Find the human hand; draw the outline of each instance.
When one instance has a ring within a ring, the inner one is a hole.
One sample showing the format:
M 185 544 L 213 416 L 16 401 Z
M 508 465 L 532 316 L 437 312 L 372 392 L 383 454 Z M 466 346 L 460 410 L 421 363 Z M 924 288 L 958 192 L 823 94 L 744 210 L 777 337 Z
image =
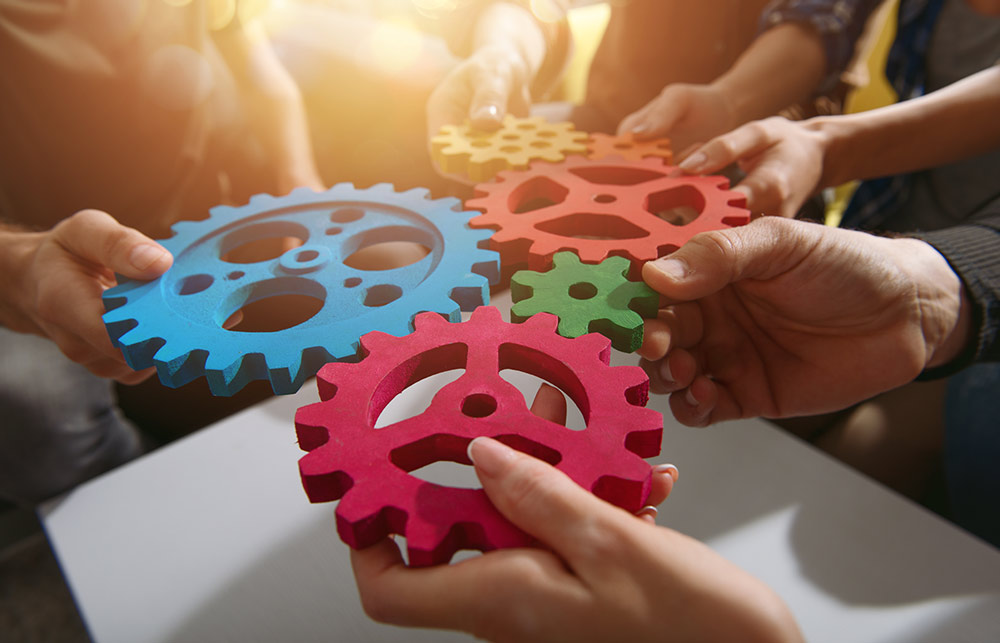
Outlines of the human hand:
M 824 161 L 828 138 L 810 121 L 793 122 L 780 116 L 749 123 L 715 138 L 680 158 L 679 166 L 684 172 L 702 174 L 715 172 L 735 162 L 747 175 L 734 189 L 746 193 L 749 210 L 791 218 L 795 216 L 807 199 L 826 185 L 824 178 Z
M 16 281 L 9 284 L 9 306 L 5 307 L 4 323 L 13 330 L 41 335 L 53 341 L 68 358 L 83 365 L 96 375 L 131 384 L 140 382 L 152 374 L 153 369 L 136 372 L 127 365 L 120 351 L 112 345 L 102 320 L 104 309 L 101 297 L 104 291 L 116 283 L 115 272 L 132 279 L 147 280 L 160 276 L 172 265 L 172 257 L 167 250 L 138 231 L 122 225 L 106 213 L 95 210 L 82 210 L 43 233 L 5 233 L 3 243 L 9 257 L 16 261 Z
M 510 112 L 517 116 L 527 116 L 531 105 L 530 86 L 532 73 L 528 64 L 514 47 L 497 44 L 492 44 L 480 48 L 450 71 L 432 93 L 427 104 L 428 139 L 435 137 L 444 125 L 464 123 L 468 118 L 473 128 L 488 131 L 499 129 L 506 114 Z
M 924 369 L 946 363 L 959 354 L 970 331 L 969 310 L 961 282 L 944 258 L 931 246 L 916 239 L 891 239 L 794 220 L 766 216 L 742 227 L 699 234 L 673 254 L 644 265 L 642 278 L 670 304 L 646 324 L 641 354 L 655 391 L 672 393 L 669 405 L 680 422 L 695 426 L 744 417 L 785 417 L 834 411 L 909 382 Z
M 525 548 L 496 551 L 451 565 L 422 568 L 406 568 L 394 542 L 386 539 L 369 548 L 350 553 L 363 607 L 374 620 L 398 625 L 455 629 L 492 641 L 645 641 L 798 641 L 802 639 L 786 606 L 764 585 L 701 544 L 675 531 L 657 527 L 601 500 L 546 463 L 516 451 L 492 439 L 480 437 L 469 443 L 469 454 L 488 497 L 507 518 L 546 544 L 550 549 Z
M 675 83 L 666 86 L 657 97 L 635 112 L 625 117 L 618 126 L 618 134 L 623 135 L 631 132 L 637 139 L 648 139 L 660 137 L 670 137 L 674 152 L 684 152 L 690 145 L 703 142 L 732 129 L 738 125 L 734 109 L 725 93 L 713 85 L 701 85 L 681 83 Z

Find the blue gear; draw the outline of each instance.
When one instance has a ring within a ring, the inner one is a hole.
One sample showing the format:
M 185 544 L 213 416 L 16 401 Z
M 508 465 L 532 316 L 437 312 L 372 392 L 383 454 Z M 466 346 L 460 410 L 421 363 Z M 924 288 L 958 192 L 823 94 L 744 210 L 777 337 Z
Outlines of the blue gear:
M 276 394 L 292 394 L 326 362 L 355 358 L 361 335 L 375 330 L 399 336 L 411 333 L 413 316 L 422 311 L 436 312 L 457 323 L 461 312 L 488 303 L 489 285 L 499 280 L 499 255 L 484 248 L 493 231 L 470 229 L 467 221 L 480 213 L 464 211 L 456 198 L 431 200 L 427 189 L 419 188 L 398 194 L 389 183 L 362 190 L 344 182 L 320 194 L 303 187 L 284 197 L 255 195 L 246 206 L 216 206 L 206 220 L 174 224 L 174 236 L 161 242 L 174 256 L 174 265 L 162 277 L 149 282 L 125 281 L 104 293 L 106 313 L 103 318 L 114 344 L 121 349 L 128 364 L 138 371 L 155 365 L 162 383 L 177 388 L 204 374 L 214 395 L 232 395 L 252 380 L 269 379 Z M 323 306 L 310 319 L 290 328 L 271 332 L 241 332 L 222 328 L 232 314 L 257 300 L 288 294 L 303 295 L 320 300 Z M 342 262 L 360 248 L 388 241 L 414 241 L 431 249 L 427 256 L 409 266 L 382 271 L 358 270 Z M 267 261 L 235 264 L 221 259 L 230 251 L 251 242 L 282 237 L 299 237 L 303 244 Z

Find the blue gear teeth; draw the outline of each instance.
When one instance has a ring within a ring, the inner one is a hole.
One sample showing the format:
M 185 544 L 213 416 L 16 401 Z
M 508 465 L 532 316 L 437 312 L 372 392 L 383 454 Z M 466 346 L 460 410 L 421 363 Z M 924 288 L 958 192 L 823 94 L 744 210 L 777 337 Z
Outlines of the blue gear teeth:
M 268 379 L 276 394 L 292 394 L 325 363 L 356 358 L 361 335 L 375 330 L 399 336 L 411 333 L 413 316 L 422 311 L 436 312 L 457 323 L 461 313 L 489 303 L 489 285 L 499 280 L 499 255 L 485 248 L 492 231 L 471 229 L 467 222 L 479 212 L 463 211 L 458 198 L 432 199 L 423 187 L 399 193 L 388 183 L 361 190 L 343 182 L 322 193 L 300 188 L 283 197 L 260 194 L 241 207 L 217 206 L 206 220 L 179 222 L 173 226 L 173 236 L 161 242 L 174 256 L 174 264 L 164 276 L 150 282 L 124 281 L 104 294 L 106 313 L 103 318 L 113 343 L 121 349 L 129 366 L 137 370 L 155 366 L 163 384 L 177 388 L 204 374 L 213 395 L 230 396 L 253 380 Z M 318 312 L 290 328 L 257 332 L 224 329 L 223 324 L 246 305 L 282 295 L 298 295 L 313 299 Z M 428 248 L 430 253 L 410 265 L 386 270 L 356 269 L 343 262 L 361 248 L 393 241 L 416 242 Z M 226 261 L 232 251 L 271 239 L 298 238 L 303 243 L 270 259 L 248 263 Z
M 547 273 L 524 270 L 516 272 L 511 279 L 511 296 L 514 303 L 510 313 L 512 322 L 521 322 L 538 313 L 544 312 L 556 315 L 559 319 L 557 332 L 564 337 L 575 338 L 590 332 L 597 332 L 611 339 L 613 348 L 625 352 L 633 352 L 641 346 L 643 339 L 643 319 L 657 316 L 659 295 L 645 284 L 626 279 L 631 263 L 624 257 L 610 257 L 597 264 L 584 264 L 573 252 L 560 252 L 553 255 L 553 267 Z

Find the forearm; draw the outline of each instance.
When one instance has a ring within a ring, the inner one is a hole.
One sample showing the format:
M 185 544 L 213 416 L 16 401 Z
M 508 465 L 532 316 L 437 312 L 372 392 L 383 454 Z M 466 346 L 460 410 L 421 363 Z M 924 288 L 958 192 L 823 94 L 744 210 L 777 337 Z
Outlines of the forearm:
M 737 125 L 775 114 L 787 107 L 806 99 L 814 93 L 824 76 L 827 63 L 821 38 L 811 27 L 798 23 L 787 23 L 776 26 L 761 34 L 740 57 L 729 70 L 712 84 L 722 91 L 730 106 Z
M 309 133 L 308 123 L 299 89 L 276 55 L 260 23 L 256 21 L 216 35 L 216 40 L 237 80 L 242 98 L 248 107 L 247 113 L 253 135 L 258 139 L 276 170 L 279 190 L 286 191 L 300 185 L 321 186 L 316 168 Z
M 487 48 L 495 48 L 507 52 L 517 64 L 522 65 L 522 70 L 529 82 L 539 73 L 546 56 L 548 43 L 543 28 L 527 8 L 508 2 L 494 2 L 484 9 L 477 20 L 472 41 L 472 51 Z
M 27 268 L 44 234 L 5 224 L 0 224 L 0 325 L 19 332 L 38 332 L 37 326 L 24 313 L 25 285 L 20 278 L 27 273 Z
M 846 181 L 911 172 L 944 164 L 983 153 L 1000 146 L 1000 120 L 996 116 L 1000 111 L 1000 66 L 994 66 L 926 96 L 863 113 L 842 116 L 814 118 L 806 123 L 807 127 L 822 134 L 826 147 L 820 188 L 838 185 Z

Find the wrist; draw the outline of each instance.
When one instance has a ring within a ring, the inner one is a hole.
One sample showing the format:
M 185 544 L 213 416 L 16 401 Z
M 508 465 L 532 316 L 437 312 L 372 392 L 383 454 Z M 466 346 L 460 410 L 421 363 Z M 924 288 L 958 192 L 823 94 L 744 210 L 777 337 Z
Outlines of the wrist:
M 45 237 L 45 233 L 33 232 L 3 227 L 0 230 L 0 324 L 16 332 L 33 332 L 36 326 L 24 312 L 32 295 L 31 289 L 23 278 L 30 273 L 31 264 L 39 246 Z
M 894 246 L 897 263 L 915 286 L 920 323 L 920 330 L 925 346 L 924 370 L 944 365 L 957 358 L 963 352 L 971 333 L 971 305 L 965 293 L 964 285 L 945 258 L 932 245 L 917 239 L 894 239 L 889 242 Z
M 852 136 L 851 128 L 845 126 L 842 118 L 834 116 L 822 116 L 812 118 L 802 122 L 803 127 L 813 135 L 820 145 L 822 166 L 820 178 L 817 186 L 817 190 L 840 185 L 853 179 L 849 167 L 845 162 L 851 158 L 846 152 L 849 147 Z

